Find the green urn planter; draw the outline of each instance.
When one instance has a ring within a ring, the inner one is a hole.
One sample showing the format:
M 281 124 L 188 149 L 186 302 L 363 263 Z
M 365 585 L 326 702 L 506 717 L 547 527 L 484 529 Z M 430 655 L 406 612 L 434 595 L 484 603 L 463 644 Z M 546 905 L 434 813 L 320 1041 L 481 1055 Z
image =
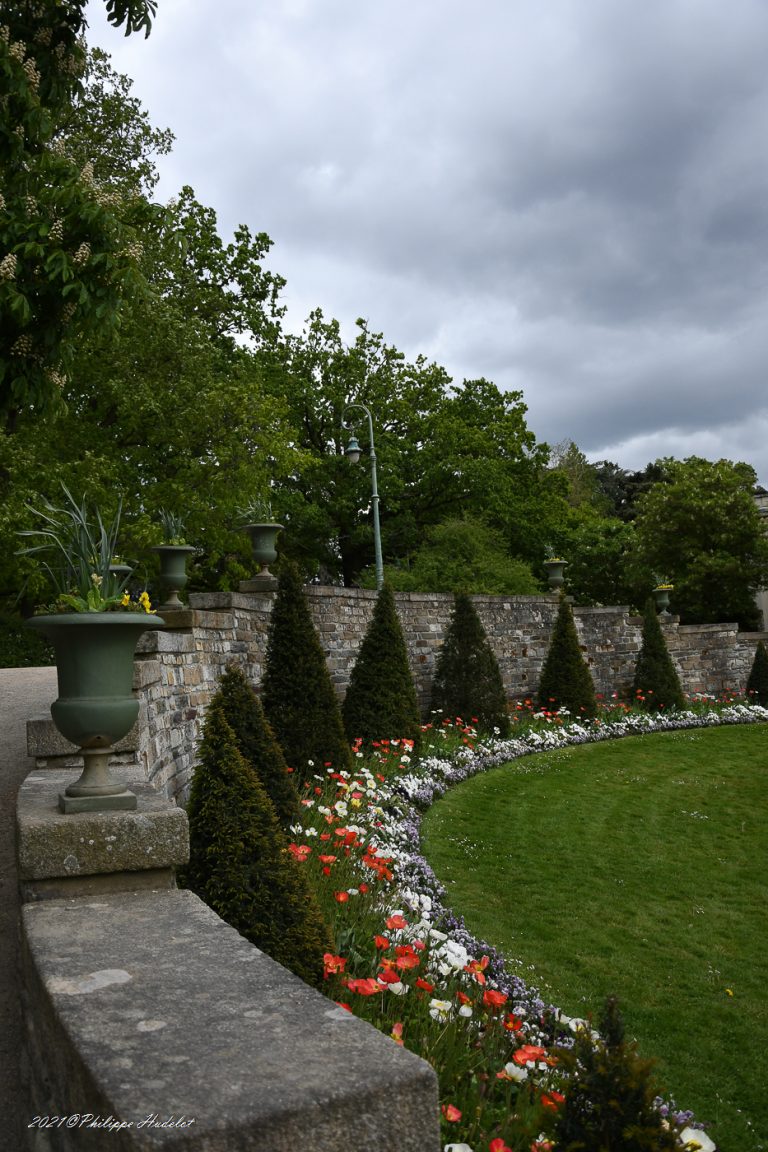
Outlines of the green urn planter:
M 248 534 L 251 542 L 254 559 L 259 564 L 259 572 L 250 580 L 241 582 L 239 590 L 251 592 L 262 590 L 272 590 L 276 585 L 276 581 L 269 570 L 269 565 L 277 560 L 276 542 L 279 532 L 283 530 L 283 525 L 276 523 L 250 523 L 243 526 L 243 530 Z
M 549 587 L 552 591 L 559 591 L 564 585 L 564 569 L 567 565 L 567 561 L 555 558 L 543 561 L 547 574 L 547 579 Z
M 52 719 L 59 733 L 79 747 L 84 759 L 83 774 L 59 796 L 59 808 L 64 812 L 136 809 L 136 796 L 111 775 L 109 764 L 114 744 L 127 734 L 137 719 L 140 703 L 133 693 L 133 659 L 137 641 L 144 631 L 163 627 L 164 621 L 151 613 L 117 612 L 88 612 L 32 617 L 26 625 L 42 632 L 55 648 L 59 696 L 51 706 Z
M 656 603 L 657 611 L 662 615 L 669 615 L 670 592 L 674 586 L 669 585 L 667 586 L 659 586 L 653 589 L 653 595 Z
M 186 567 L 187 557 L 195 552 L 195 547 L 186 545 L 166 545 L 154 546 L 151 551 L 158 554 L 160 562 L 160 573 L 159 578 L 165 601 L 159 605 L 159 611 L 177 611 L 185 608 L 179 597 L 178 593 L 184 589 L 188 581 Z

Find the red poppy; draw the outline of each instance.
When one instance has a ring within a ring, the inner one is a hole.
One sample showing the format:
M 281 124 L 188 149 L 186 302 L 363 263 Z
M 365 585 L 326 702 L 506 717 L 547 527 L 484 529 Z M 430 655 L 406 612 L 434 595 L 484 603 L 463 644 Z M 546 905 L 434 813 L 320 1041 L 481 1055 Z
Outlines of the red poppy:
M 311 847 L 307 845 L 300 845 L 293 843 L 288 845 L 288 849 L 296 860 L 303 863 L 311 853 Z
M 441 1111 L 446 1120 L 450 1122 L 456 1122 L 460 1120 L 462 1115 L 461 1111 L 452 1104 L 442 1105 Z
M 334 893 L 334 897 L 337 902 L 341 903 L 345 903 L 349 901 L 349 894 L 345 891 L 339 891 Z
M 324 854 L 318 856 L 319 861 L 324 864 L 331 864 L 337 861 L 337 857 L 334 855 L 328 855 Z
M 396 967 L 401 970 L 409 970 L 419 966 L 420 960 L 418 956 L 408 953 L 397 958 L 396 963 Z
M 365 978 L 363 979 L 357 979 L 349 980 L 347 985 L 349 990 L 365 996 L 369 996 L 377 994 L 382 991 L 382 986 L 373 978 Z
M 351 1006 L 344 1002 L 335 1002 L 337 1006 L 351 1013 L 352 1011 Z
M 398 1022 L 393 1025 L 392 1030 L 390 1034 L 392 1039 L 399 1045 L 402 1046 L 403 1042 L 402 1036 L 403 1032 L 403 1022 Z
M 506 1144 L 502 1138 L 498 1137 L 491 1141 L 489 1145 L 489 1152 L 512 1152 L 512 1149 Z
M 387 937 L 380 935 L 375 935 L 374 940 L 375 948 L 383 950 L 388 949 L 390 945 L 389 939 Z
M 385 967 L 380 972 L 378 979 L 379 983 L 386 985 L 391 984 L 400 983 L 400 975 L 389 967 Z
M 430 993 L 434 991 L 434 985 L 423 979 L 420 976 L 416 981 L 416 987 L 424 990 Z
M 402 915 L 398 914 L 394 914 L 386 920 L 386 927 L 390 930 L 405 929 L 408 925 L 408 923 Z
M 507 999 L 506 995 L 498 991 L 491 989 L 486 989 L 483 995 L 483 1006 L 491 1008 L 500 1008 L 506 1003 Z
M 347 961 L 344 957 L 334 955 L 330 953 L 325 953 L 323 958 L 324 960 L 324 974 L 326 977 L 332 974 L 343 972 Z
M 533 1045 L 524 1045 L 513 1054 L 513 1061 L 522 1067 L 527 1063 L 543 1059 L 547 1054 L 545 1048 Z
M 550 1092 L 541 1094 L 541 1103 L 544 1108 L 552 1111 L 556 1111 L 565 1099 L 564 1095 L 552 1089 Z
M 522 1020 L 511 1014 L 503 1020 L 503 1027 L 507 1030 L 513 1032 L 517 1032 L 521 1030 L 523 1024 Z

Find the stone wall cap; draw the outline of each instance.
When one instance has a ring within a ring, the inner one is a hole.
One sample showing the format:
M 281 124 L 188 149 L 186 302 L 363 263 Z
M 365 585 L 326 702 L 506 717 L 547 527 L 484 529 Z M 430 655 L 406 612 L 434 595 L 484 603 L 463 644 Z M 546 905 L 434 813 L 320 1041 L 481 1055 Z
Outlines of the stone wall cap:
M 128 780 L 128 786 L 136 794 L 138 803 L 136 811 L 88 812 L 65 815 L 58 810 L 58 794 L 79 777 L 79 772 L 44 770 L 30 773 L 21 785 L 17 803 L 18 857 L 21 882 L 46 879 L 174 867 L 186 863 L 189 850 L 187 814 L 161 795 L 146 781 Z
M 44 988 L 56 1028 L 67 1035 L 83 1068 L 72 1079 L 92 1084 L 91 1110 L 134 1121 L 155 1114 L 195 1119 L 185 1132 L 158 1129 L 132 1135 L 124 1147 L 142 1149 L 184 1148 L 191 1152 L 230 1152 L 234 1147 L 251 1152 L 337 1152 L 341 1149 L 397 1148 L 399 1152 L 439 1152 L 439 1131 L 436 1076 L 424 1061 L 320 994 L 253 946 L 188 891 L 167 891 L 106 897 L 98 900 L 53 900 L 23 907 L 26 948 L 36 979 Z M 104 1134 L 77 1130 L 77 1148 L 104 1148 Z M 76 1110 L 75 1101 L 62 1099 L 59 1109 Z
M 34 716 L 27 721 L 26 731 L 27 735 L 27 751 L 30 756 L 42 758 L 76 755 L 80 748 L 66 739 L 58 730 L 49 712 Z M 128 734 L 114 745 L 115 752 L 133 752 L 138 749 L 140 738 L 138 720 Z

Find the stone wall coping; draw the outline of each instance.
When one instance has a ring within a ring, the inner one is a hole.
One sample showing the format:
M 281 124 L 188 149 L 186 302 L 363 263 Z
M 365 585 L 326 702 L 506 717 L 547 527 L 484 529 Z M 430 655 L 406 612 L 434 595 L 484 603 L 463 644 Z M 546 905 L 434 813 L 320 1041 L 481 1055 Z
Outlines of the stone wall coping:
M 19 877 L 22 884 L 52 878 L 68 878 L 146 870 L 171 869 L 188 861 L 189 843 L 187 814 L 157 792 L 142 778 L 127 779 L 128 786 L 137 796 L 136 811 L 86 812 L 65 815 L 58 810 L 58 794 L 78 778 L 79 773 L 56 770 L 31 772 L 20 786 L 17 802 L 17 820 Z M 122 771 L 120 779 L 131 775 Z
M 23 907 L 26 1016 L 31 1033 L 32 1114 L 91 1114 L 124 1122 L 132 1127 L 106 1132 L 84 1126 L 51 1130 L 54 1150 L 85 1152 L 157 1152 L 162 1149 L 197 1152 L 370 1152 L 371 1148 L 415 1152 L 439 1152 L 437 1077 L 427 1063 L 319 993 L 255 948 L 190 892 L 176 891 L 111 895 L 99 900 L 52 900 Z M 136 1126 L 153 1115 L 160 1122 L 172 1117 L 179 1127 Z
M 723 623 L 721 624 L 701 624 L 679 625 L 679 632 L 687 634 L 702 633 L 714 633 L 718 632 L 732 634 L 738 632 L 738 623 Z
M 58 731 L 49 712 L 31 718 L 27 722 L 26 730 L 27 736 L 27 751 L 30 756 L 41 758 L 76 755 L 80 751 L 79 746 L 69 741 Z M 140 746 L 139 719 L 130 732 L 113 746 L 116 753 L 135 751 Z

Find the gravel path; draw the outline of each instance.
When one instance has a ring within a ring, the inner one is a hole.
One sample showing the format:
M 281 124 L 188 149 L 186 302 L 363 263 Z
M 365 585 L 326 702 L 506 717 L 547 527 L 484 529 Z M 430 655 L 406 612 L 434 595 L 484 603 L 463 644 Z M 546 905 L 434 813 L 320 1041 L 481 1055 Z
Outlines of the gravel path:
M 15 810 L 18 787 L 35 763 L 26 753 L 26 720 L 46 711 L 57 694 L 56 668 L 52 668 L 0 669 L 0 851 L 0 1152 L 15 1152 L 24 1147 L 24 1124 L 30 1119 L 22 1102 L 18 1073 L 22 1031 L 17 969 L 19 904 L 15 852 Z

